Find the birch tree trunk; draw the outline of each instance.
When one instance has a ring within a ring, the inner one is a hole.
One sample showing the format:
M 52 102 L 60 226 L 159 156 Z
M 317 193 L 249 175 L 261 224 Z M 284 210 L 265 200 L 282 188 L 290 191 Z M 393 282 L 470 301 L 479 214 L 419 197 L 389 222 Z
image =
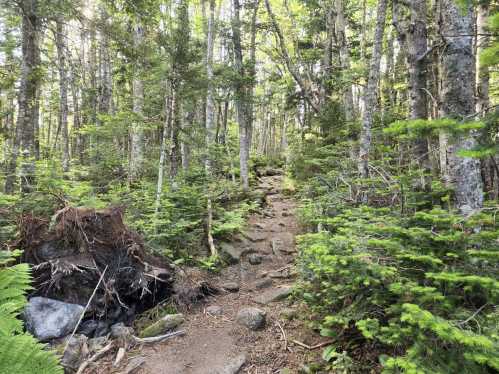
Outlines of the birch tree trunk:
M 215 142 L 215 111 L 214 84 L 213 80 L 214 76 L 213 71 L 213 60 L 215 33 L 215 0 L 210 0 L 210 3 L 207 32 L 206 68 L 207 78 L 208 82 L 206 102 L 206 144 L 207 154 L 205 160 L 205 168 L 208 179 L 209 178 L 212 170 L 211 150 Z M 217 256 L 218 253 L 214 244 L 212 235 L 213 211 L 211 197 L 211 192 L 209 187 L 207 199 L 207 226 L 206 228 L 208 245 L 212 256 Z
M 68 172 L 70 167 L 70 155 L 68 123 L 68 78 L 66 56 L 68 49 L 66 39 L 67 37 L 65 28 L 63 23 L 64 21 L 62 18 L 58 17 L 56 21 L 55 40 L 58 59 L 59 81 L 59 121 L 58 128 L 60 129 L 62 137 L 62 166 L 63 172 Z
M 373 51 L 370 63 L 369 73 L 367 87 L 364 93 L 364 97 L 365 109 L 363 115 L 359 146 L 358 170 L 362 178 L 369 177 L 369 154 L 371 146 L 371 130 L 373 122 L 373 118 L 377 102 L 377 91 L 380 73 L 380 64 L 385 23 L 387 3 L 387 0 L 379 0 L 378 4 L 376 26 L 375 30 Z
M 235 102 L 237 121 L 239 126 L 240 162 L 240 175 L 243 191 L 249 191 L 249 171 L 248 167 L 249 159 L 249 148 L 248 150 L 249 141 L 248 120 L 246 111 L 247 97 L 245 88 L 243 82 L 245 75 L 243 63 L 243 59 L 241 41 L 241 29 L 240 12 L 241 6 L 238 0 L 233 0 L 232 32 L 232 36 L 234 49 L 234 63 L 238 76 L 235 83 Z
M 170 102 L 172 99 L 170 95 L 170 87 L 168 83 L 166 91 L 165 106 L 166 115 L 161 134 L 160 145 L 160 155 L 158 167 L 158 175 L 156 191 L 155 208 L 155 216 L 157 217 L 159 213 L 161 205 L 161 199 L 164 181 L 164 175 L 165 163 L 167 156 L 167 145 L 168 133 L 171 126 L 172 119 L 172 115 L 170 109 L 171 105 Z
M 142 126 L 144 97 L 144 88 L 142 78 L 141 80 L 142 60 L 142 48 L 144 36 L 144 32 L 142 27 L 139 23 L 134 26 L 134 36 L 133 43 L 135 51 L 136 61 L 132 83 L 133 112 L 135 117 L 130 130 L 130 144 L 129 173 L 128 178 L 129 184 L 133 184 L 140 176 L 143 167 L 144 159 L 144 152 L 143 148 L 144 144 L 144 135 Z
M 459 121 L 469 120 L 475 109 L 474 96 L 474 82 L 470 77 L 474 77 L 473 33 L 473 13 L 471 7 L 464 10 L 452 0 L 442 0 L 440 10 L 439 33 L 445 45 L 441 54 L 442 77 L 441 98 L 441 116 L 455 119 Z M 481 207 L 483 203 L 482 181 L 480 173 L 480 162 L 476 159 L 460 156 L 457 152 L 473 149 L 477 144 L 473 133 L 466 135 L 459 134 L 448 136 L 447 158 L 449 178 L 449 183 L 454 189 L 455 193 L 456 205 L 462 214 L 467 215 L 472 213 Z

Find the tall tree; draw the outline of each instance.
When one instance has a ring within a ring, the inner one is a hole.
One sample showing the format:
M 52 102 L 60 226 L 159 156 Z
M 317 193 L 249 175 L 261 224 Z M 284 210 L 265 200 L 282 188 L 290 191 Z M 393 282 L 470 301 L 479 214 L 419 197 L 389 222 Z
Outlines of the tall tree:
M 362 125 L 359 144 L 358 171 L 363 178 L 369 177 L 369 156 L 371 145 L 371 130 L 375 111 L 377 103 L 377 92 L 380 73 L 380 65 L 385 24 L 387 4 L 387 0 L 379 0 L 378 4 L 376 24 L 374 38 L 374 45 L 370 63 L 367 87 L 364 93 L 364 105 L 365 107 L 362 120 Z
M 476 89 L 477 95 L 476 110 L 481 116 L 486 111 L 489 105 L 489 83 L 490 75 L 488 66 L 481 63 L 479 58 L 477 58 L 476 75 Z M 487 21 L 489 14 L 489 5 L 487 1 L 480 1 L 477 7 L 476 25 L 477 41 L 476 39 L 477 45 L 476 56 L 479 57 L 482 51 L 488 47 L 490 42 L 489 31 L 487 28 Z
M 35 165 L 34 161 L 35 151 L 35 128 L 38 122 L 39 110 L 38 100 L 39 98 L 38 93 L 40 82 L 40 55 L 39 42 L 41 21 L 39 15 L 39 4 L 38 0 L 21 0 L 19 4 L 22 17 L 21 37 L 22 45 L 22 59 L 21 74 L 18 101 L 18 112 L 14 144 L 8 170 L 8 175 L 6 179 L 5 189 L 6 193 L 11 193 L 14 191 L 17 159 L 21 149 L 23 160 L 20 171 L 21 177 L 21 192 L 31 192 L 34 186 L 35 178 Z
M 459 121 L 466 121 L 471 120 L 475 109 L 474 94 L 474 80 L 469 78 L 474 76 L 473 31 L 473 12 L 471 6 L 464 9 L 452 0 L 442 0 L 439 17 L 439 34 L 445 46 L 441 53 L 442 78 L 441 97 L 441 116 L 455 119 Z M 468 135 L 454 134 L 448 136 L 447 159 L 449 179 L 447 182 L 454 187 L 457 207 L 464 215 L 475 211 L 481 207 L 483 202 L 482 180 L 480 173 L 480 162 L 476 159 L 461 156 L 458 152 L 472 150 L 477 145 L 474 133 Z
M 142 79 L 142 66 L 143 56 L 144 30 L 139 20 L 134 26 L 133 42 L 135 63 L 132 82 L 132 96 L 134 119 L 131 126 L 130 133 L 129 173 L 128 178 L 130 184 L 134 183 L 140 176 L 143 167 L 144 157 L 144 135 L 142 121 L 143 121 L 144 87 Z
M 426 0 L 412 0 L 406 4 L 395 0 L 394 6 L 393 17 L 394 23 L 399 35 L 399 42 L 405 52 L 409 76 L 408 88 L 409 90 L 409 111 L 410 119 L 428 119 L 428 107 L 427 72 L 428 68 L 427 59 L 428 54 L 427 21 L 427 11 Z M 415 141 L 415 153 L 420 164 L 425 170 L 430 170 L 429 159 L 428 142 L 423 136 Z M 407 5 L 409 9 L 409 15 L 405 17 L 403 8 Z
M 56 29 L 54 33 L 58 59 L 59 81 L 59 106 L 58 129 L 60 129 L 62 137 L 62 168 L 64 172 L 68 172 L 70 165 L 70 152 L 69 141 L 68 118 L 68 81 L 67 58 L 68 49 L 66 39 L 67 38 L 66 31 L 62 17 L 57 17 L 56 22 Z
M 245 64 L 243 53 L 241 27 L 241 5 L 238 0 L 233 1 L 232 35 L 234 50 L 234 65 L 237 73 L 237 77 L 234 85 L 235 97 L 236 116 L 239 127 L 239 149 L 240 171 L 241 183 L 244 191 L 248 191 L 249 187 L 249 165 L 248 167 L 253 131 L 253 112 L 254 88 L 256 77 L 256 49 L 257 17 L 260 0 L 254 0 L 251 4 L 250 38 L 249 59 Z
M 334 9 L 336 16 L 335 18 L 334 29 L 336 33 L 336 39 L 339 49 L 340 65 L 342 74 L 345 75 L 350 69 L 350 54 L 349 47 L 347 43 L 346 32 L 346 27 L 344 5 L 344 0 L 335 0 L 334 5 Z M 352 121 L 355 117 L 355 108 L 353 98 L 352 85 L 344 81 L 345 87 L 343 95 L 343 100 L 345 115 L 345 119 L 348 121 Z
M 213 59 L 215 36 L 215 0 L 209 0 L 209 12 L 207 29 L 206 68 L 207 82 L 208 80 L 206 100 L 206 144 L 207 154 L 205 160 L 205 168 L 207 176 L 209 179 L 212 169 L 212 148 L 215 143 L 215 96 L 213 65 Z M 208 190 L 207 203 L 207 239 L 211 255 L 216 257 L 217 253 L 212 236 L 212 230 L 213 214 L 211 194 Z

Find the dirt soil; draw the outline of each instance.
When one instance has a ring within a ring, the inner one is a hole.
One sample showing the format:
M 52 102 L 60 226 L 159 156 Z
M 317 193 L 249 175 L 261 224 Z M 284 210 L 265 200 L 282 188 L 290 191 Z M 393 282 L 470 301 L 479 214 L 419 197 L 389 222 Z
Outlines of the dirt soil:
M 244 236 L 234 239 L 233 246 L 251 247 L 252 252 L 263 255 L 262 264 L 253 265 L 248 262 L 249 254 L 245 254 L 239 263 L 223 269 L 220 274 L 213 275 L 211 280 L 221 288 L 228 282 L 237 282 L 240 288 L 238 292 L 223 291 L 220 295 L 211 297 L 204 303 L 185 313 L 186 321 L 178 329 L 185 330 L 186 334 L 154 345 L 138 347 L 128 353 L 119 368 L 113 368 L 110 362 L 100 362 L 93 372 L 106 373 L 124 373 L 128 364 L 140 355 L 146 362 L 134 373 L 147 374 L 231 374 L 238 373 L 263 374 L 278 373 L 285 368 L 289 369 L 288 373 L 298 373 L 303 363 L 317 360 L 321 353 L 321 348 L 308 349 L 292 341 L 297 341 L 309 346 L 321 344 L 326 340 L 305 326 L 309 313 L 301 306 L 288 299 L 263 305 L 256 303 L 254 297 L 283 286 L 293 285 L 296 275 L 293 265 L 296 254 L 295 235 L 300 231 L 294 214 L 295 202 L 282 193 L 283 176 L 268 176 L 262 178 L 258 188 L 266 193 L 267 205 L 263 211 L 250 217 Z M 256 307 L 266 311 L 266 327 L 254 332 L 236 322 L 236 316 L 239 310 L 246 307 Z M 209 306 L 218 306 L 222 308 L 222 315 L 212 315 L 206 311 Z M 245 363 L 239 371 L 230 367 L 243 357 Z M 254 286 L 264 279 L 268 279 L 266 288 L 258 289 Z M 296 314 L 292 319 L 283 315 Z M 109 361 L 115 357 L 108 356 Z

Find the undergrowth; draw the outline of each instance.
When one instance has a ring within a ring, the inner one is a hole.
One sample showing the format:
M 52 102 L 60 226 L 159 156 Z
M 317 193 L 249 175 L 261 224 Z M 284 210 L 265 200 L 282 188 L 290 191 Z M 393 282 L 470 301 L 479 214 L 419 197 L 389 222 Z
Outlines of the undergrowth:
M 356 174 L 356 164 L 347 157 L 352 143 L 347 140 L 309 139 L 292 160 L 290 171 L 297 184 L 301 205 L 298 216 L 309 233 L 298 237 L 300 274 L 299 295 L 318 318 L 315 326 L 325 336 L 332 338 L 333 344 L 325 349 L 323 356 L 332 372 L 359 373 L 371 372 L 396 373 L 493 373 L 499 371 L 499 225 L 497 221 L 498 206 L 490 201 L 480 212 L 465 218 L 452 209 L 452 190 L 427 174 L 409 157 L 404 158 L 404 140 L 389 147 L 378 147 L 374 150 L 370 179 L 360 180 Z M 375 128 L 374 136 L 387 136 Z

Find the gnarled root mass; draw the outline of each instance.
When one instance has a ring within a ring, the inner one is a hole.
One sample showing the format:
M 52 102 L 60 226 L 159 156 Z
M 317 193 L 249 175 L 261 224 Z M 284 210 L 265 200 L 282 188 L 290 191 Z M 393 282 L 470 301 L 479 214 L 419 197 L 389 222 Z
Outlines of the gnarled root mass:
M 142 238 L 123 223 L 123 208 L 91 209 L 68 206 L 56 212 L 50 220 L 24 215 L 19 221 L 20 238 L 15 247 L 24 249 L 24 261 L 33 265 L 35 294 L 77 304 L 84 305 L 88 302 L 103 272 L 107 268 L 102 281 L 86 313 L 94 318 L 116 321 L 130 321 L 136 313 L 140 313 L 175 294 L 176 268 L 163 259 L 152 256 L 145 251 Z M 205 289 L 199 283 L 196 289 L 187 292 L 199 293 L 200 299 Z

